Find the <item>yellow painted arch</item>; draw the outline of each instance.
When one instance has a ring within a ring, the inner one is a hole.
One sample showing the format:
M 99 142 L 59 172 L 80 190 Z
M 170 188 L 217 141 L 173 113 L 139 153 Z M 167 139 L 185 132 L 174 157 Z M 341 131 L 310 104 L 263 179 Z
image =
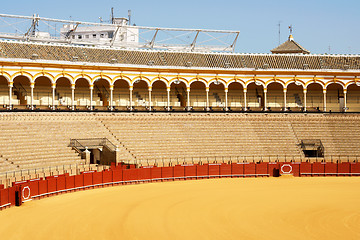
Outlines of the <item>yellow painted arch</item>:
M 11 76 L 11 78 L 13 81 L 16 77 L 23 76 L 29 79 L 30 82 L 33 82 L 33 76 L 29 73 L 24 71 L 20 71 L 15 73 Z
M 171 87 L 171 84 L 178 80 L 181 82 L 183 82 L 186 86 L 187 88 L 191 86 L 190 85 L 188 81 L 184 78 L 180 77 L 174 77 L 176 78 L 172 78 L 169 82 L 169 87 Z
M 166 87 L 169 87 L 169 83 L 167 79 L 163 77 L 156 77 L 152 79 L 151 82 L 151 87 L 156 81 L 160 81 L 165 83 Z

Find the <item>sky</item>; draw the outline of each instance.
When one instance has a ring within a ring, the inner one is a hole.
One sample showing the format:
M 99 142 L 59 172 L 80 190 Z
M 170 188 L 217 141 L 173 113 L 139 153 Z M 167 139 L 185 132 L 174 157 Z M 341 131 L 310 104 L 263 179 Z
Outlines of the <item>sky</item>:
M 132 13 L 132 22 L 139 26 L 152 26 L 178 28 L 233 30 L 240 31 L 240 35 L 237 43 L 236 52 L 245 53 L 270 53 L 270 50 L 279 45 L 279 21 L 281 33 L 280 37 L 281 43 L 286 41 L 289 35 L 288 25 L 292 25 L 294 40 L 313 54 L 360 54 L 360 20 L 359 16 L 360 0 L 275 0 L 271 1 L 265 0 L 223 0 L 219 1 L 207 0 L 183 0 L 179 1 L 163 0 L 131 0 L 126 1 L 120 0 L 103 0 L 99 1 L 91 0 L 60 0 L 56 1 L 42 0 L 19 0 L 15 2 L 2 0 L 0 13 L 31 16 L 35 13 L 43 17 L 95 22 L 99 22 L 99 17 L 109 19 L 111 7 L 114 7 L 115 17 L 126 17 L 130 9 Z

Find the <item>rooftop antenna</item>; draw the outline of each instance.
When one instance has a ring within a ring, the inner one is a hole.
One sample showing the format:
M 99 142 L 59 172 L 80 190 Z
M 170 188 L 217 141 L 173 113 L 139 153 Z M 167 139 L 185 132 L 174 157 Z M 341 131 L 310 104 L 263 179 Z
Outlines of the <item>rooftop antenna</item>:
M 111 11 L 111 23 L 114 24 L 114 11 L 113 13 L 114 8 L 112 6 Z
M 128 20 L 130 26 L 131 24 L 131 10 L 128 10 Z
M 279 21 L 278 24 L 278 45 L 280 45 L 281 41 L 281 21 Z

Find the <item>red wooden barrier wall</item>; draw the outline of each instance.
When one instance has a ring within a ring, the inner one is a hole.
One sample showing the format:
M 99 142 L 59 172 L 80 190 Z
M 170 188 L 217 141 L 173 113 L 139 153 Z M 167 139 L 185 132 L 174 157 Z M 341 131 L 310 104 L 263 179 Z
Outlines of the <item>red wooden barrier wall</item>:
M 181 165 L 175 165 L 173 171 L 174 169 L 174 178 L 181 178 L 183 179 L 185 175 L 185 167 Z
M 162 176 L 162 168 L 158 167 L 149 168 L 151 169 L 151 179 L 156 180 L 156 179 L 160 179 Z
M 325 163 L 321 162 L 316 162 L 312 163 L 312 174 L 316 176 L 321 176 L 325 175 Z
M 351 175 L 360 175 L 360 162 L 355 162 L 357 163 L 351 163 Z
M 70 176 L 65 178 L 66 184 L 66 189 L 70 189 L 75 188 L 75 176 Z
M 331 162 L 327 162 L 324 164 L 325 168 L 325 175 L 334 176 L 336 176 L 338 171 L 338 164 L 336 163 Z
M 93 180 L 92 178 L 93 185 L 95 185 L 102 184 L 103 182 L 103 178 L 102 180 L 103 175 L 102 172 L 95 172 L 92 174 Z
M 184 168 L 185 177 L 189 179 L 196 179 L 196 165 L 185 165 Z
M 197 177 L 200 178 L 208 177 L 208 166 L 207 164 L 205 165 L 197 165 Z
M 219 176 L 220 174 L 220 165 L 222 164 L 213 163 L 215 164 L 208 164 L 209 177 L 210 176 Z
M 269 176 L 274 176 L 274 174 L 276 170 L 279 171 L 280 171 L 280 164 L 276 162 L 269 162 L 268 165 L 268 170 Z
M 57 191 L 61 191 L 66 189 L 66 178 L 68 177 L 62 176 L 60 177 L 58 177 L 57 180 Z
M 47 187 L 48 185 L 47 180 L 42 180 L 40 181 L 39 182 L 39 194 L 43 194 L 48 193 L 48 187 Z
M 110 171 L 106 170 L 102 172 L 102 179 L 103 183 L 108 183 L 113 182 L 113 171 Z
M 300 163 L 294 162 L 288 163 L 236 163 L 228 164 L 224 163 L 220 164 L 188 165 L 177 165 L 173 167 L 150 167 L 134 168 L 134 165 L 124 165 L 112 166 L 112 170 L 105 170 L 101 172 L 84 172 L 79 175 L 73 176 L 69 176 L 68 174 L 56 176 L 51 176 L 44 179 L 35 179 L 27 181 L 16 182 L 12 188 L 3 189 L 0 185 L 0 207 L 9 203 L 15 205 L 15 188 L 19 189 L 23 201 L 29 200 L 35 196 L 44 195 L 75 188 L 82 188 L 87 186 L 100 185 L 104 183 L 109 183 L 127 181 L 147 181 L 153 179 L 160 179 L 164 178 L 168 179 L 205 178 L 211 177 L 232 176 L 242 177 L 243 176 L 272 176 L 275 169 L 280 171 L 280 174 L 292 174 L 295 176 L 301 176 L 311 175 L 315 176 L 334 175 L 356 175 L 360 176 L 360 163 L 350 162 L 341 163 L 321 162 L 310 163 L 304 162 Z
M 173 167 L 162 167 L 161 170 L 161 177 L 164 178 L 168 178 L 166 179 L 172 178 L 174 177 L 173 172 L 173 170 L 174 172 Z
M 255 169 L 256 176 L 257 175 L 267 175 L 268 173 L 268 163 L 264 162 L 260 162 L 262 163 L 258 163 L 254 166 L 256 166 Z
M 113 171 L 113 177 L 112 175 L 113 179 L 112 177 L 113 182 L 121 182 L 123 179 L 123 170 L 117 168 L 117 169 Z
M 10 203 L 9 196 L 9 188 L 5 189 L 0 190 L 0 206 L 6 205 L 6 204 Z
M 75 188 L 82 187 L 84 186 L 84 180 L 83 182 L 84 178 L 83 180 L 83 174 L 79 175 L 75 175 Z
M 244 171 L 244 164 L 242 163 L 232 163 L 231 166 L 232 175 L 234 176 L 243 177 Z
M 93 184 L 92 180 L 93 176 L 93 173 L 91 172 L 87 173 L 83 173 L 82 176 L 83 174 L 83 186 L 89 186 Z
M 254 163 L 245 163 L 244 166 L 244 175 L 247 177 L 254 177 L 256 173 L 256 164 Z
M 293 162 L 290 164 L 292 167 L 292 172 L 293 176 L 299 177 L 300 175 L 300 169 L 301 163 L 299 162 Z
M 220 176 L 224 177 L 231 176 L 232 170 L 232 165 L 228 164 L 224 164 L 224 163 L 220 165 Z
M 302 162 L 300 166 L 300 172 L 301 176 L 308 176 L 306 175 L 310 176 L 312 173 L 312 164 L 308 162 Z
M 349 162 L 345 162 L 341 163 L 338 163 L 338 171 L 337 171 L 339 176 L 343 176 L 350 175 L 351 171 L 351 167 Z

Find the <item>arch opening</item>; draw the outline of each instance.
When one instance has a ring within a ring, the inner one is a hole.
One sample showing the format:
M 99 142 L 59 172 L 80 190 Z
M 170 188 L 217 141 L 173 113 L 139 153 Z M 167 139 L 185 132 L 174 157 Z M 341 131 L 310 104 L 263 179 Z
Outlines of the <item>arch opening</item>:
M 71 84 L 70 80 L 65 77 L 61 77 L 56 81 L 55 98 L 55 105 L 60 106 L 58 107 L 65 106 L 71 106 L 72 100 Z
M 195 81 L 191 83 L 190 88 L 190 106 L 192 106 L 194 108 L 199 108 L 204 109 L 202 108 L 206 107 L 206 87 L 204 83 L 200 81 Z
M 8 105 L 9 103 L 9 90 L 8 83 L 7 79 L 3 76 L 0 76 L 0 104 L 3 105 Z M 12 101 L 12 105 L 17 100 L 15 95 L 15 99 L 14 96 L 14 95 L 13 94 Z M 18 105 L 17 103 L 16 105 Z
M 225 107 L 225 88 L 223 84 L 219 82 L 212 82 L 209 86 L 209 107 L 215 108 L 218 107 Z
M 79 80 L 78 78 L 75 84 L 74 97 L 74 103 L 77 107 L 81 107 L 90 106 L 91 104 L 90 90 L 89 87 L 90 86 L 88 80 L 84 79 L 85 78 L 80 78 Z
M 170 106 L 172 106 L 173 108 L 182 107 L 180 108 L 185 108 L 187 103 L 187 96 L 186 85 L 184 82 L 180 81 L 174 81 L 176 82 L 172 82 L 170 86 Z
M 345 105 L 344 98 L 344 93 L 342 85 L 336 83 L 332 83 L 327 86 L 326 99 L 326 109 L 327 111 L 336 112 L 343 112 L 344 110 Z
M 138 79 L 138 80 L 135 81 L 133 85 L 133 94 L 132 98 L 134 103 L 133 102 L 133 106 L 137 107 L 141 107 L 145 108 L 150 106 L 149 99 L 149 93 L 147 81 Z
M 254 81 L 247 86 L 247 105 L 250 110 L 252 109 L 255 110 L 262 110 L 264 107 L 264 89 L 262 85 L 257 85 Z
M 13 83 L 13 94 L 15 98 L 14 101 L 12 101 L 14 105 L 18 105 L 25 106 L 30 104 L 31 100 L 31 96 L 30 81 L 27 77 L 23 76 L 18 76 L 14 78 Z
M 354 84 L 349 85 L 347 88 L 346 103 L 346 107 L 349 109 L 346 111 L 353 112 L 360 112 L 360 83 L 358 87 L 358 85 L 354 83 Z
M 37 106 L 44 107 L 50 107 L 52 104 L 52 91 L 51 86 L 52 82 L 51 81 L 48 77 L 43 76 L 39 76 L 41 77 L 36 78 L 33 92 L 34 96 L 33 104 Z
M 119 79 L 114 82 L 113 99 L 114 104 L 112 105 L 121 108 L 125 108 L 130 106 L 130 97 L 129 84 L 126 80 L 120 79 Z
M 156 108 L 163 109 L 167 106 L 167 89 L 166 84 L 162 81 L 158 80 L 154 82 L 152 86 L 152 106 Z
M 236 109 L 241 110 L 245 107 L 244 104 L 244 99 L 243 86 L 242 84 L 237 82 L 232 82 L 228 87 L 228 105 L 231 109 L 236 110 Z
M 285 106 L 284 102 L 284 98 L 283 85 L 279 83 L 275 82 L 271 82 L 267 87 L 267 108 L 272 110 L 276 110 L 278 111 L 284 108 Z
M 101 78 L 94 81 L 93 98 L 93 106 L 100 107 L 108 107 L 110 104 L 110 86 L 109 82 L 105 79 L 101 79 Z
M 323 111 L 324 109 L 324 100 L 323 89 L 322 85 L 321 85 L 317 83 L 312 83 L 307 86 L 307 106 L 306 106 L 308 111 Z
M 300 111 L 304 106 L 304 98 L 303 87 L 300 83 L 300 85 L 298 85 L 294 82 L 292 83 L 290 83 L 287 87 L 286 100 L 287 98 L 287 107 L 293 111 Z

